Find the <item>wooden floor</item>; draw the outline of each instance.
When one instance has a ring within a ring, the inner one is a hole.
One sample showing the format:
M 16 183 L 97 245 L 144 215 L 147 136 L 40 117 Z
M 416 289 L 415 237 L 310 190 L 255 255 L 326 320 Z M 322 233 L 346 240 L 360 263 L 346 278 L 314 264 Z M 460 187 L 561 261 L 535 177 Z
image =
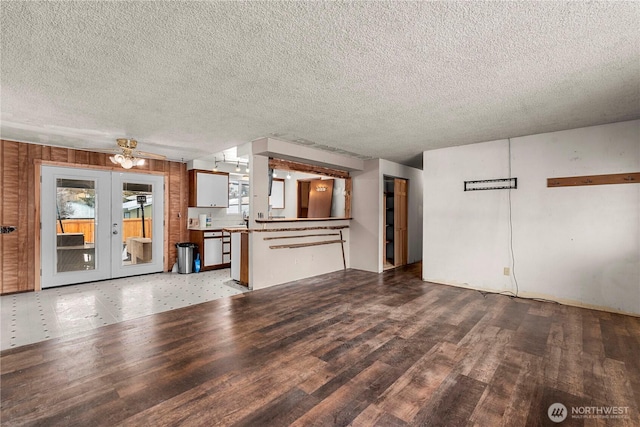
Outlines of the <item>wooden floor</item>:
M 103 327 L 84 337 L 48 341 L 1 352 L 1 425 L 86 426 L 240 425 L 245 426 L 321 425 L 392 426 L 417 425 L 477 426 L 574 425 L 640 425 L 640 319 L 548 303 L 514 299 L 420 281 L 419 264 L 376 274 L 353 270 L 337 272 L 302 281 Z M 627 407 L 627 419 L 567 419 L 561 424 L 552 423 L 547 414 L 549 406 L 557 401 L 568 407 Z

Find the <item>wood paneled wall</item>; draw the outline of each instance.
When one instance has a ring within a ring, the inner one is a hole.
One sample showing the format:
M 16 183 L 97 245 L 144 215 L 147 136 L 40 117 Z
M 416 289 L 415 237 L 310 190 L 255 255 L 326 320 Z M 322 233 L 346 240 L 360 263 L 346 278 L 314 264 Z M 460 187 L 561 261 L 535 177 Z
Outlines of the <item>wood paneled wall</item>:
M 109 161 L 108 154 L 10 141 L 0 140 L 0 186 L 1 190 L 0 211 L 0 225 L 17 226 L 17 230 L 10 234 L 0 235 L 0 294 L 35 290 L 36 276 L 34 268 L 39 251 L 35 246 L 39 233 L 39 220 L 36 216 L 36 161 L 64 163 L 77 167 L 121 170 Z M 132 172 L 139 171 L 164 172 L 166 189 L 165 212 L 165 270 L 170 269 L 176 258 L 175 243 L 186 240 L 188 234 L 186 226 L 188 185 L 186 164 L 162 160 L 148 160 L 144 166 L 135 168 Z

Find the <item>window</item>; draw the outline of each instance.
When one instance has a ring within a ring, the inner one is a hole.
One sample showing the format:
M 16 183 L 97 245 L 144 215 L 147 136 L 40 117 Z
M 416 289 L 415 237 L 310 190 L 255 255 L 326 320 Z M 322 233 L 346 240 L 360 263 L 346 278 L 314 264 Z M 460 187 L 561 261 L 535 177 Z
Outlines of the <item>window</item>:
M 248 178 L 242 175 L 230 174 L 229 183 L 229 206 L 227 209 L 227 214 L 244 214 L 248 216 L 249 208 L 249 185 Z

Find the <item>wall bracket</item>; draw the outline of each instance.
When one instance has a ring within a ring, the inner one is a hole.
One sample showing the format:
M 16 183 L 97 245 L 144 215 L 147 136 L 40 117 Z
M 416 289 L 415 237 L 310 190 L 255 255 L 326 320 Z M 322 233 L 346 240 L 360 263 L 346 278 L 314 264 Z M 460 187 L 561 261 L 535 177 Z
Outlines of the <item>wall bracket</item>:
M 499 189 L 517 189 L 517 178 L 503 178 L 501 179 L 475 180 L 476 181 L 464 181 L 464 191 L 496 190 Z

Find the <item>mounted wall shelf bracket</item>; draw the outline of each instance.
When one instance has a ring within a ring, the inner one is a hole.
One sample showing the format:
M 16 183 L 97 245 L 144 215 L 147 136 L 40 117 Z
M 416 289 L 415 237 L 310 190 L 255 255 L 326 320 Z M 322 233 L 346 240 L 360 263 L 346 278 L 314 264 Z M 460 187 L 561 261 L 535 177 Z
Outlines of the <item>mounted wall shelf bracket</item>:
M 640 172 L 636 172 L 632 173 L 610 174 L 569 177 L 547 178 L 547 187 L 585 186 L 592 185 L 619 184 L 640 183 Z
M 499 189 L 517 189 L 517 178 L 504 178 L 502 179 L 476 180 L 477 181 L 464 181 L 464 191 L 496 190 Z

